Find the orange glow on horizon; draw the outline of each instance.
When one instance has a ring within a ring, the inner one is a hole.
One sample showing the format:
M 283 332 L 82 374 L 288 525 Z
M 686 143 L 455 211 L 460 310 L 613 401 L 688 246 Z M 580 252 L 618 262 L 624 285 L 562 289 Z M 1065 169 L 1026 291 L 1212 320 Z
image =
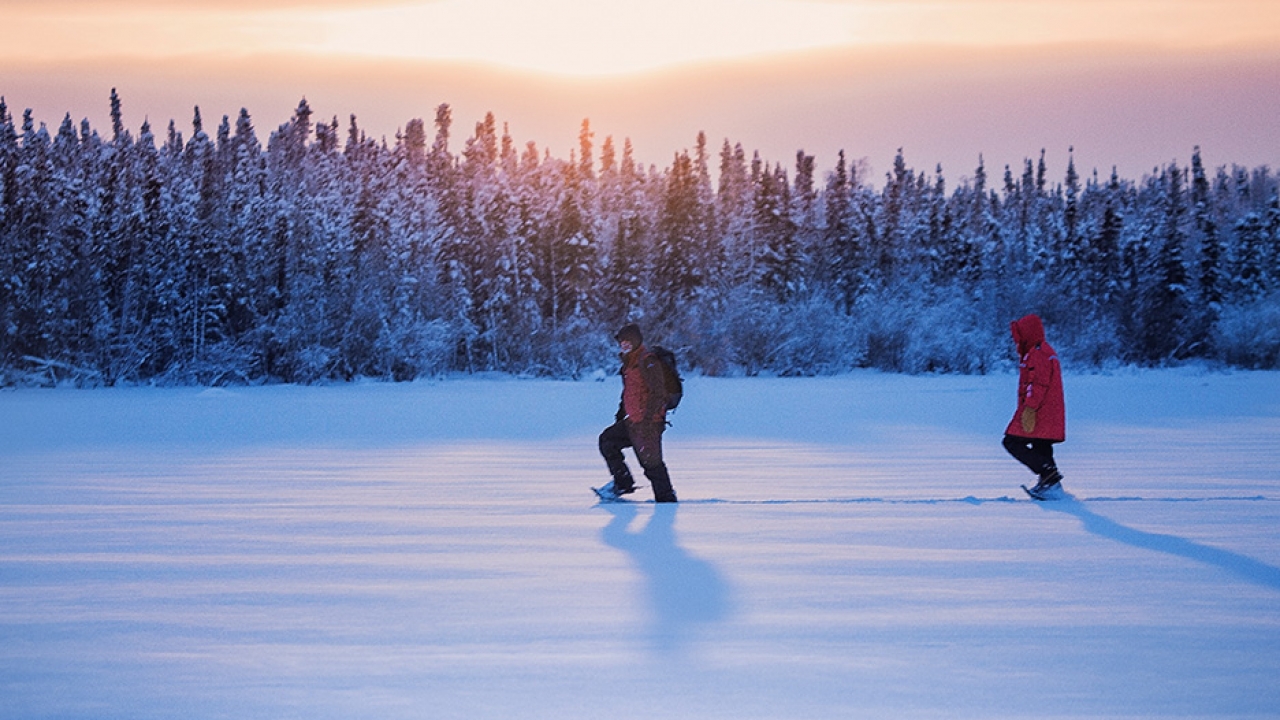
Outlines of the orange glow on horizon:
M 144 0 L 108 2 L 57 1 L 38 6 L 1 1 L 8 31 L 0 62 L 211 56 L 284 55 L 472 62 L 534 72 L 583 77 L 617 76 L 703 63 L 752 59 L 811 50 L 884 46 L 945 45 L 989 47 L 1101 43 L 1192 48 L 1260 46 L 1280 40 L 1280 3 L 1263 0 L 930 0 L 426 0 L 374 3 L 265 1 L 261 6 L 237 0 L 185 8 Z
M 431 118 L 441 102 L 454 108 L 455 139 L 490 110 L 517 137 L 564 158 L 575 149 L 581 120 L 588 117 L 598 138 L 632 139 L 638 161 L 662 166 L 703 131 L 716 149 L 726 139 L 788 166 L 801 148 L 829 167 L 838 151 L 869 159 L 873 182 L 902 147 L 910 164 L 963 178 L 982 158 L 993 175 L 1047 148 L 1050 162 L 1063 167 L 1070 147 L 1077 166 L 1135 177 L 1203 145 L 1206 161 L 1279 166 L 1280 1 L 1274 0 L 207 0 L 199 4 L 157 0 L 0 0 L 7 34 L 0 46 L 0 95 L 14 115 L 30 108 L 36 121 L 54 126 L 66 114 L 106 128 L 109 92 L 118 87 L 128 128 L 174 121 L 181 132 L 198 105 L 207 123 L 247 108 L 262 138 L 305 97 L 319 119 L 358 116 L 361 130 L 391 140 L 410 118 Z

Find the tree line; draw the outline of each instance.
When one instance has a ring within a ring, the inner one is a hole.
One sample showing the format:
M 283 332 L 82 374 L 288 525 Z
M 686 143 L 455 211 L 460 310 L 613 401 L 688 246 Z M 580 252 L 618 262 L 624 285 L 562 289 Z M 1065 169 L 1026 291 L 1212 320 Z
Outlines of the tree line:
M 612 330 L 629 320 L 680 352 L 683 363 L 706 374 L 820 374 L 871 366 L 891 371 L 979 373 L 1010 366 L 1007 322 L 1029 311 L 1042 315 L 1067 366 L 1158 365 L 1196 359 L 1242 367 L 1280 368 L 1280 178 L 1268 168 L 1204 167 L 1197 147 L 1186 167 L 1173 161 L 1136 180 L 1079 173 L 1071 159 L 1062 180 L 1050 179 L 1043 154 L 992 177 L 982 162 L 951 190 L 941 170 L 917 172 L 900 152 L 882 179 L 841 153 L 822 175 L 813 156 L 798 151 L 793 164 L 771 163 L 727 140 L 715 151 L 702 133 L 665 168 L 637 163 L 629 140 L 597 142 L 587 120 L 567 160 L 514 140 L 490 113 L 457 143 L 450 106 L 439 105 L 432 124 L 411 119 L 391 142 L 369 138 L 356 122 L 316 122 L 306 100 L 262 143 L 247 110 L 207 130 L 197 107 L 187 138 L 172 121 L 161 135 L 145 121 L 135 137 L 123 124 L 120 97 L 112 90 L 109 136 L 67 115 L 54 132 L 25 112 L 17 123 L 0 98 L 0 384 L 71 382 L 80 384 L 316 382 L 368 377 L 404 380 L 459 371 L 574 377 L 611 365 Z

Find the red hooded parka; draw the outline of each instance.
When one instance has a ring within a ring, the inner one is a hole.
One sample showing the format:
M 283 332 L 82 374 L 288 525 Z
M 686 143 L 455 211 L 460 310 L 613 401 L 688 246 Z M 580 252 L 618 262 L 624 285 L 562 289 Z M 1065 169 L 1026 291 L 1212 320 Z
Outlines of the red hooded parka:
M 1042 321 L 1037 315 L 1031 314 L 1011 323 L 1011 330 L 1020 358 L 1017 409 L 1006 431 L 1007 435 L 1060 442 L 1065 440 L 1065 408 L 1060 365 L 1056 352 L 1046 341 Z M 1030 431 L 1023 428 L 1023 412 L 1028 408 L 1035 409 L 1035 425 Z

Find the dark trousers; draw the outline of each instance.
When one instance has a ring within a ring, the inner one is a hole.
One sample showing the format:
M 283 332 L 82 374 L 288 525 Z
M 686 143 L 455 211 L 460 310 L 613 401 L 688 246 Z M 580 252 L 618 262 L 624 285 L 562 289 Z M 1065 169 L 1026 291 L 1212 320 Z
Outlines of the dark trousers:
M 1005 449 L 1016 459 L 1035 473 L 1042 476 L 1052 470 L 1056 469 L 1053 453 L 1053 441 L 1020 437 L 1012 435 L 1005 435 L 1002 444 Z
M 650 481 L 656 502 L 675 502 L 676 498 L 667 469 L 662 457 L 661 438 L 665 425 L 661 423 L 631 423 L 621 420 L 603 430 L 599 437 L 599 448 L 617 488 L 624 489 L 634 486 L 634 481 L 625 461 L 622 450 L 629 447 L 633 449 L 646 478 Z

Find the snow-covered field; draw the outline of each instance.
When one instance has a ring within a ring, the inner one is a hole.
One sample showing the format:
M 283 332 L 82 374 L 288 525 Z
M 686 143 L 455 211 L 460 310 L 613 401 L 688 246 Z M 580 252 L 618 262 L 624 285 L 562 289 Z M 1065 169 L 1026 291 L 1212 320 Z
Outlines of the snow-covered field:
M 25 390 L 0 392 L 0 718 L 547 718 L 1278 717 L 1280 706 L 1280 374 L 1170 370 L 1066 377 L 1069 440 L 1058 451 L 1071 500 L 1036 505 L 1017 488 L 1031 478 L 999 448 L 1015 386 L 1012 377 L 906 377 L 867 373 L 820 379 L 692 379 L 665 443 L 680 506 L 655 507 L 644 489 L 628 504 L 597 506 L 587 487 L 605 480 L 594 439 L 616 409 L 619 382 L 456 379 L 432 383 L 218 389 Z

